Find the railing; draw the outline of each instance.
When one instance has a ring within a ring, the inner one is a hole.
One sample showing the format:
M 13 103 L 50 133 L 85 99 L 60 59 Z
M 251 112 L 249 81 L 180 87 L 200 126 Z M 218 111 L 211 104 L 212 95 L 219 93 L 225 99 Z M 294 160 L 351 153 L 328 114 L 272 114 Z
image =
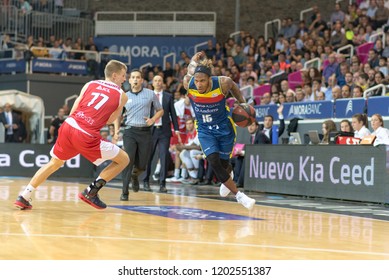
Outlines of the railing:
M 381 40 L 383 45 L 383 48 L 385 48 L 386 38 L 386 33 L 382 31 L 381 31 L 379 32 L 378 32 L 374 34 L 369 37 L 369 42 L 374 42 L 377 40 L 374 38 L 382 36 Z
M 265 23 L 264 30 L 265 28 L 264 33 L 265 41 L 269 40 L 268 39 L 268 26 L 271 24 L 276 23 L 278 24 L 278 28 L 277 33 L 278 33 L 281 27 L 281 20 L 279 19 L 275 19 L 271 21 L 268 21 Z
M 20 14 L 18 8 L 14 6 L 4 6 L 0 6 L 0 33 L 6 33 L 13 37 L 15 41 L 20 41 L 20 37 L 25 40 L 31 33 L 35 38 L 42 37 L 47 41 L 51 35 L 55 35 L 58 38 L 62 38 L 64 39 L 68 37 L 75 39 L 81 37 L 84 42 L 86 42 L 89 36 L 94 34 L 93 28 L 94 24 L 92 20 L 78 17 L 73 17 L 45 12 L 34 11 L 34 10 L 27 15 Z M 79 1 L 83 3 L 88 1 Z
M 236 39 L 234 38 L 239 35 L 240 35 L 242 31 L 236 31 L 232 33 L 230 33 L 229 37 L 232 38 Z
M 172 53 L 165 55 L 163 58 L 163 70 L 166 70 L 166 63 L 168 58 L 171 57 L 173 58 L 173 62 L 171 63 L 171 67 L 174 68 L 174 66 L 176 63 L 176 53 Z
M 96 12 L 95 17 L 95 36 L 106 35 L 121 35 L 136 36 L 140 35 L 163 36 L 177 36 L 181 35 L 186 36 L 216 36 L 216 12 L 133 12 L 111 11 L 109 12 Z
M 207 45 L 208 43 L 208 41 L 206 41 L 195 45 L 194 48 L 195 53 L 196 53 L 200 50 L 198 50 L 200 46 Z
M 320 58 L 315 58 L 305 62 L 304 65 L 304 69 L 309 69 L 311 67 L 317 68 L 320 72 L 322 63 Z M 315 62 L 318 65 L 316 66 L 315 67 Z
M 153 64 L 151 63 L 146 63 L 142 65 L 139 67 L 140 72 L 141 71 L 142 72 L 145 67 L 153 67 Z
M 313 10 L 312 6 L 311 8 L 305 9 L 300 11 L 300 21 L 304 20 L 304 14 L 305 14 L 309 12 L 313 11 Z
M 354 46 L 350 44 L 347 45 L 342 47 L 341 47 L 337 50 L 337 54 L 338 54 L 342 53 L 340 52 L 347 49 L 350 49 L 350 52 L 349 57 L 353 57 L 354 55 Z
M 254 91 L 252 86 L 250 85 L 246 86 L 245 86 L 241 88 L 240 87 L 240 91 L 242 95 L 246 100 L 247 102 L 248 100 L 253 98 L 253 91 Z
M 376 90 L 381 88 L 382 89 L 381 94 L 381 96 L 385 96 L 386 92 L 386 88 L 384 84 L 379 84 L 377 85 L 372 87 L 365 90 L 363 94 L 363 97 L 366 98 L 368 97 L 368 93 Z

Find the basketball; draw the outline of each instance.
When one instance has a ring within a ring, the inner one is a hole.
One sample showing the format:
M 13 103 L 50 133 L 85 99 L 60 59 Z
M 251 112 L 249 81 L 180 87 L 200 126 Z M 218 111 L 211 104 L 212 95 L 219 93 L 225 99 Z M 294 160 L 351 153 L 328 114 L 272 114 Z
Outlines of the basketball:
M 232 118 L 236 125 L 240 127 L 246 127 L 250 125 L 254 122 L 256 121 L 256 113 L 254 108 L 250 105 L 243 107 L 245 106 L 238 105 L 233 109 L 232 114 Z

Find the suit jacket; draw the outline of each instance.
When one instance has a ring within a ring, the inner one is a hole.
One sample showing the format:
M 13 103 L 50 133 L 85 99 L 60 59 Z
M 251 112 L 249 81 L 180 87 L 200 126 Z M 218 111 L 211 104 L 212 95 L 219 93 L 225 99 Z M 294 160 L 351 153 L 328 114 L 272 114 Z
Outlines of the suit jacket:
M 163 91 L 162 96 L 162 104 L 161 104 L 164 111 L 164 113 L 162 117 L 162 134 L 167 137 L 171 137 L 172 136 L 171 127 L 171 122 L 173 122 L 173 126 L 175 131 L 178 131 L 179 129 L 176 112 L 174 106 L 173 96 L 169 93 L 165 91 Z M 151 111 L 152 109 L 152 114 L 150 115 L 154 115 L 154 109 L 152 106 Z M 156 130 L 154 126 L 153 129 L 153 134 L 155 130 Z
M 278 137 L 280 137 L 283 133 L 285 129 L 285 123 L 284 119 L 280 119 L 279 121 L 280 123 L 278 131 Z M 269 139 L 270 143 L 270 144 L 274 142 L 272 142 L 273 132 L 271 127 L 269 133 L 270 137 L 268 137 L 263 133 L 265 136 L 265 137 Z M 264 129 L 264 128 L 263 124 L 260 124 L 258 130 L 262 132 Z
M 272 143 L 268 137 L 259 129 L 258 129 L 255 135 L 254 142 L 253 144 L 272 144 Z

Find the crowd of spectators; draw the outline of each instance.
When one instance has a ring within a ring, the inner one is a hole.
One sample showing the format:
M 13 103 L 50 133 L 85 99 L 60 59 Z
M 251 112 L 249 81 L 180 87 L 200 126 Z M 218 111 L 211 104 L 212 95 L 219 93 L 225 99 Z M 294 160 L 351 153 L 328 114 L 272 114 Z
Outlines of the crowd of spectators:
M 323 18 L 317 6 L 313 7 L 313 14 L 306 20 L 295 22 L 291 16 L 282 20 L 281 28 L 276 36 L 267 38 L 260 36 L 256 38 L 246 31 L 242 31 L 236 38 L 227 38 L 224 42 L 209 40 L 204 51 L 207 57 L 213 61 L 213 75 L 228 76 L 242 88 L 250 85 L 254 89 L 269 83 L 271 90 L 263 94 L 259 100 L 250 100 L 256 104 L 280 104 L 284 103 L 327 100 L 362 97 L 365 90 L 379 84 L 387 85 L 389 81 L 389 35 L 388 31 L 389 1 L 379 0 L 367 0 L 354 3 L 344 7 L 339 3 L 335 3 L 333 11 L 328 19 Z M 97 79 L 103 77 L 102 71 L 109 56 L 98 63 L 95 58 L 79 51 L 87 50 L 98 51 L 108 51 L 108 49 L 99 50 L 94 43 L 92 35 L 86 43 L 80 38 L 56 38 L 53 34 L 48 41 L 30 36 L 26 43 L 29 49 L 34 46 L 49 49 L 35 49 L 31 55 L 39 57 L 63 58 L 65 49 L 68 58 L 88 61 L 89 75 Z M 189 54 L 182 52 L 175 66 L 167 62 L 164 68 L 160 65 L 143 68 L 145 80 L 144 86 L 152 89 L 152 80 L 155 75 L 163 76 L 164 90 L 173 94 L 176 102 L 181 102 L 186 92 L 181 83 L 190 62 Z M 374 45 L 368 52 L 367 63 L 362 63 L 359 55 L 348 56 L 348 52 L 338 52 L 339 48 L 348 44 L 357 47 L 366 43 L 378 32 L 386 32 L 386 36 L 379 36 L 372 40 Z M 302 83 L 292 89 L 288 82 L 288 74 L 301 71 Z M 308 69 L 304 68 L 305 63 L 315 58 L 319 59 L 321 67 L 311 66 Z M 14 47 L 6 35 L 1 44 L 1 49 L 9 49 Z M 369 93 L 369 96 L 384 95 L 381 88 Z M 323 126 L 323 131 L 329 130 L 331 124 L 327 121 Z M 386 43 L 381 39 L 386 37 Z

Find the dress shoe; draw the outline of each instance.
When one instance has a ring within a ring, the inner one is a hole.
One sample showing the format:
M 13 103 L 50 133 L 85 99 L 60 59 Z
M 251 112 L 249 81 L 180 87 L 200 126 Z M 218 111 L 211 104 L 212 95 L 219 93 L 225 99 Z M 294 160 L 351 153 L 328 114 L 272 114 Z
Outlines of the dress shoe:
M 138 176 L 134 174 L 131 176 L 132 182 L 132 188 L 133 192 L 138 192 L 140 187 L 138 177 Z
M 205 180 L 207 181 L 199 182 L 199 185 L 214 185 L 211 183 L 213 182 L 209 180 Z
M 162 193 L 167 193 L 167 190 L 165 186 L 163 185 L 161 185 L 160 188 L 159 192 Z
M 120 198 L 120 201 L 128 201 L 129 200 L 128 195 L 129 194 L 122 194 Z
M 152 189 L 150 187 L 149 182 L 145 181 L 144 180 L 143 187 L 143 191 L 152 191 Z

